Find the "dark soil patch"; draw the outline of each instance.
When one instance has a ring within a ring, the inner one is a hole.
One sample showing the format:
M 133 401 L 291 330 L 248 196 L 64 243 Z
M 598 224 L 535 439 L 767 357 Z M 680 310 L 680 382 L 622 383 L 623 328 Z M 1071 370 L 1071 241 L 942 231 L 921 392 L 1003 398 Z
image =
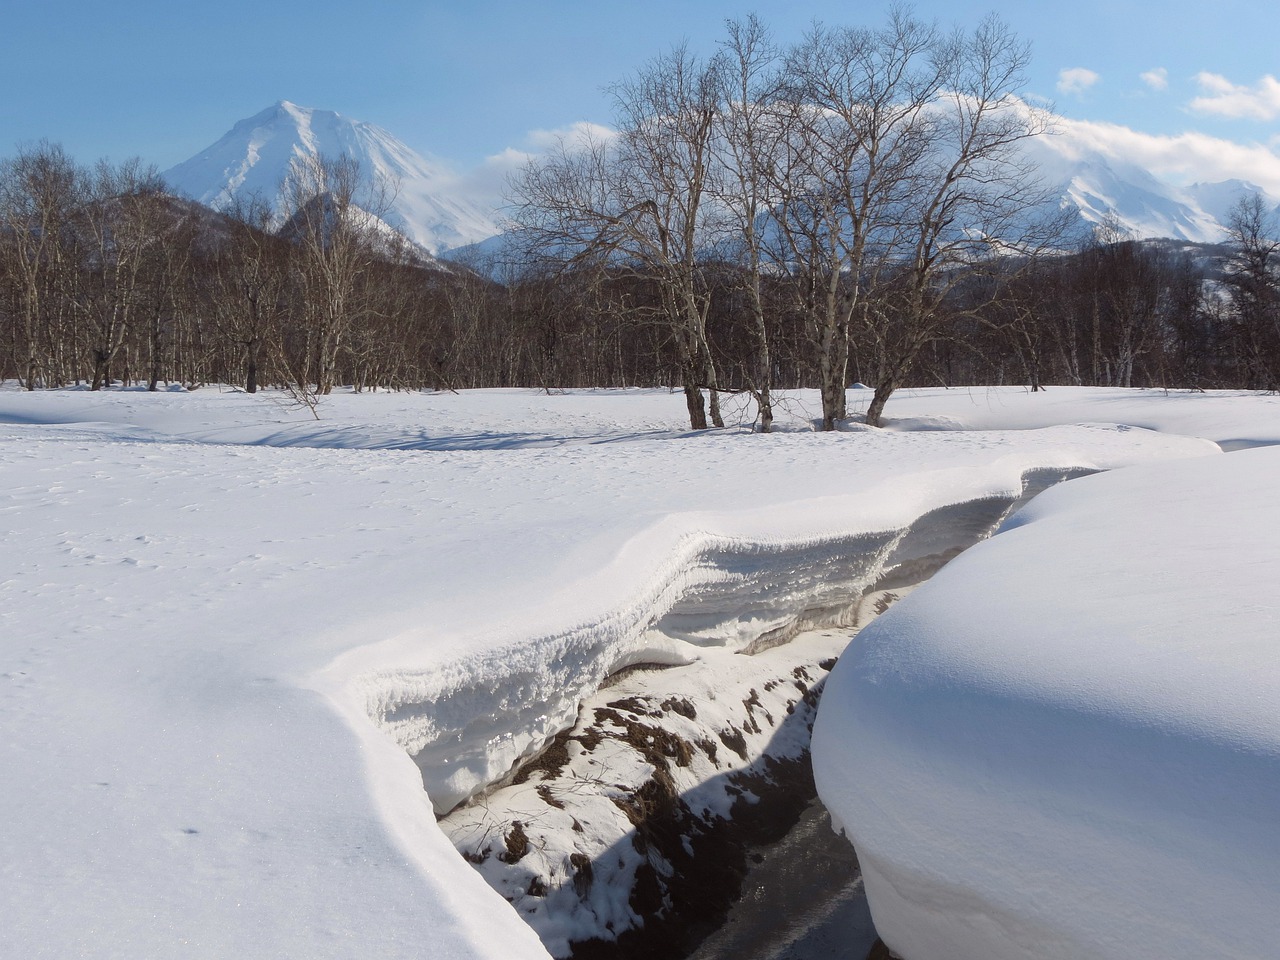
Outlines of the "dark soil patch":
M 629 800 L 615 800 L 637 827 L 633 845 L 651 861 L 638 871 L 629 904 L 645 920 L 643 928 L 625 930 L 615 941 L 594 939 L 572 943 L 573 960 L 677 960 L 693 951 L 699 943 L 723 923 L 730 906 L 739 899 L 748 865 L 747 850 L 756 845 L 777 841 L 791 829 L 815 793 L 808 756 L 789 760 L 767 758 L 752 771 L 730 775 L 737 792 L 753 794 L 754 802 L 741 797 L 734 803 L 731 819 L 705 821 L 692 812 L 661 771 Z M 574 883 L 580 895 L 590 888 L 589 872 L 580 886 L 587 863 L 575 875 Z M 672 869 L 656 869 L 653 864 L 665 861 Z
M 529 848 L 529 843 L 521 821 L 514 821 L 510 830 L 505 837 L 506 852 L 500 855 L 500 859 L 509 864 L 514 864 L 525 856 Z
M 690 720 L 696 720 L 697 712 L 693 703 L 686 698 L 669 698 L 662 703 L 663 710 L 675 713 Z
M 546 783 L 537 785 L 536 792 L 541 799 L 550 806 L 559 809 L 565 809 L 565 804 L 553 795 L 550 787 Z
M 612 705 L 595 709 L 596 723 L 601 726 L 608 724 L 623 731 L 620 738 L 642 754 L 648 762 L 660 769 L 665 769 L 668 761 L 674 760 L 678 767 L 687 767 L 693 759 L 693 748 L 689 741 L 661 727 L 641 722 L 621 713 Z
M 728 730 L 719 731 L 718 735 L 722 743 L 737 754 L 745 762 L 748 758 L 745 737 L 741 731 L 731 725 Z
M 644 716 L 657 717 L 662 715 L 662 711 L 655 709 L 649 701 L 638 697 L 629 697 L 608 703 L 607 706 L 616 710 L 625 711 Z
M 535 757 L 523 763 L 512 780 L 512 784 L 522 784 L 528 781 L 534 773 L 541 773 L 544 779 L 556 778 L 569 761 L 567 745 L 572 730 L 565 730 L 559 734 Z

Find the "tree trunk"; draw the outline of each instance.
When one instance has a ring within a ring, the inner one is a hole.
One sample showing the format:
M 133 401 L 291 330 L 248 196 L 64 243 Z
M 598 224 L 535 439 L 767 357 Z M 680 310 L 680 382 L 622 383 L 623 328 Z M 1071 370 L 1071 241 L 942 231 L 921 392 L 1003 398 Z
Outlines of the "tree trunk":
M 819 370 L 823 419 L 822 430 L 827 431 L 835 430 L 837 421 L 847 418 L 846 384 L 848 361 L 848 328 L 844 322 L 826 326 L 823 332 Z
M 247 393 L 254 394 L 258 391 L 258 364 L 259 342 L 256 338 L 247 343 L 246 382 L 245 389 Z
M 760 427 L 758 432 L 765 433 L 770 433 L 774 419 L 770 389 L 766 386 L 755 394 L 758 406 Z
M 889 398 L 896 388 L 896 383 L 891 379 L 885 379 L 877 383 L 872 400 L 865 415 L 866 424 L 875 427 L 882 427 L 883 412 Z
M 692 429 L 699 430 L 704 430 L 708 428 L 705 406 L 705 400 L 700 388 L 695 383 L 689 371 L 686 371 L 684 391 Z

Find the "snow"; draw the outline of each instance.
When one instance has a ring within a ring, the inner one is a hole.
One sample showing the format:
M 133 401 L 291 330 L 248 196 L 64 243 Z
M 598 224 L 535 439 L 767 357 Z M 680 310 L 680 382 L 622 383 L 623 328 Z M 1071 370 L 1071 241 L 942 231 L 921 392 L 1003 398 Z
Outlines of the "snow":
M 1209 439 L 1228 451 L 1280 443 L 1280 396 L 1228 390 L 1197 391 L 1148 389 L 1074 388 L 1052 386 L 1036 393 L 1021 387 L 939 388 L 902 390 L 894 394 L 887 409 L 886 426 L 900 430 L 987 430 L 1030 429 L 1065 423 L 1105 423 Z M 851 391 L 849 398 L 851 416 L 864 411 L 871 398 L 869 391 Z
M 164 172 L 164 178 L 173 191 L 220 210 L 257 196 L 271 203 L 278 210 L 283 182 L 295 160 L 318 156 L 333 158 L 348 156 L 360 162 L 363 193 L 379 199 L 386 192 L 387 210 L 378 205 L 373 211 L 431 254 L 480 241 L 499 233 L 494 214 L 462 196 L 460 177 L 439 160 L 424 158 L 387 131 L 370 123 L 355 121 L 333 111 L 319 110 L 283 101 L 237 123 L 228 133 L 197 155 Z
M 836 546 L 876 547 L 870 565 L 843 560 L 850 590 L 865 588 L 893 565 L 909 565 L 950 549 L 955 531 L 981 532 L 1043 478 L 1154 462 L 1236 463 L 1188 426 L 1212 438 L 1267 440 L 1274 398 L 1204 395 L 1173 398 L 1087 391 L 1019 398 L 956 392 L 902 399 L 916 426 L 975 428 L 809 433 L 813 396 L 789 397 L 783 432 L 763 437 L 741 428 L 692 435 L 682 427 L 682 399 L 665 391 L 336 395 L 321 401 L 319 422 L 274 395 L 218 391 L 24 391 L 0 388 L 0 509 L 7 529 L 0 561 L 0 755 L 0 901 L 6 904 L 6 948 L 17 956 L 325 956 L 546 957 L 531 929 L 448 842 L 434 815 L 497 780 L 568 724 L 608 675 L 633 662 L 707 662 L 834 604 L 822 580 Z M 1249 429 L 1229 430 L 1229 406 Z
M 1122 470 L 1051 489 L 858 636 L 829 679 L 814 735 L 814 763 L 820 794 L 858 849 L 876 928 L 892 949 L 911 960 L 986 958 L 1123 958 L 1261 957 L 1273 955 L 1280 907 L 1280 833 L 1274 811 L 1280 788 L 1280 669 L 1275 654 L 1278 612 L 1276 549 L 1280 526 L 1273 495 L 1280 451 L 1273 448 Z M 1240 447 L 1276 442 L 1275 397 L 1177 395 L 1168 405 L 1136 393 L 1111 398 L 1127 419 L 1198 429 Z M 1000 402 L 976 403 L 959 420 L 1032 424 L 1047 409 L 997 393 Z M 939 396 L 908 398 L 902 408 L 937 409 Z M 1088 394 L 1061 390 L 1057 410 L 1079 404 Z

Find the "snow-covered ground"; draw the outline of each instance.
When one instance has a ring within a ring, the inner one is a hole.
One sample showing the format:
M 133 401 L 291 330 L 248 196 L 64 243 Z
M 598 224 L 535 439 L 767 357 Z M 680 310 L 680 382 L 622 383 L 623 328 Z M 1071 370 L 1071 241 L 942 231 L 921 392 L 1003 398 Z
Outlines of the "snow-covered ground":
M 984 430 L 1031 429 L 1059 424 L 1092 422 L 1123 425 L 1212 440 L 1225 450 L 1232 451 L 1258 446 L 1280 444 L 1280 397 L 1241 391 L 1207 391 L 1052 387 L 1034 394 L 1022 387 L 974 387 L 970 388 L 907 389 L 894 393 L 887 408 L 888 427 L 898 430 Z M 851 416 L 863 412 L 870 400 L 870 390 L 850 390 L 849 403 Z
M 0 389 L 0 511 L 6 522 L 0 565 L 0 902 L 6 903 L 5 942 L 11 956 L 324 956 L 545 957 L 544 948 L 514 910 L 454 851 L 434 816 L 499 779 L 565 727 L 605 678 L 631 663 L 687 663 L 712 651 L 746 649 L 760 633 L 785 633 L 791 621 L 838 605 L 818 562 L 833 545 L 891 544 L 868 569 L 844 563 L 844 588 L 855 591 L 876 581 L 884 565 L 934 552 L 929 518 L 969 517 L 973 505 L 1010 503 L 1036 478 L 1160 461 L 1236 462 L 1202 439 L 1265 442 L 1280 433 L 1275 398 L 1076 392 L 950 393 L 902 399 L 911 426 L 982 428 L 810 433 L 803 429 L 813 398 L 794 398 L 790 429 L 765 437 L 739 429 L 693 435 L 682 429 L 682 399 L 662 391 L 337 396 L 323 400 L 319 422 L 270 396 L 231 392 L 27 392 Z M 1203 614 L 1227 615 L 1215 597 L 1204 597 Z M 1059 572 L 1051 555 L 1041 583 Z
M 877 930 L 892 949 L 911 960 L 1275 957 L 1280 937 L 1280 515 L 1276 500 L 1280 450 L 1273 447 L 1091 476 L 1049 491 L 858 636 L 829 678 L 814 736 L 813 757 L 820 795 L 856 845 Z M 1202 433 L 1238 448 L 1276 443 L 1280 425 L 1276 398 L 1179 394 L 1163 405 L 1141 395 L 1092 396 L 1090 406 L 1117 411 L 1128 422 Z M 941 410 L 938 394 L 909 398 L 896 410 L 929 421 L 940 415 L 974 424 L 1044 422 L 1028 398 L 998 392 L 968 410 Z M 1044 407 L 1072 410 L 1073 391 L 1058 391 Z

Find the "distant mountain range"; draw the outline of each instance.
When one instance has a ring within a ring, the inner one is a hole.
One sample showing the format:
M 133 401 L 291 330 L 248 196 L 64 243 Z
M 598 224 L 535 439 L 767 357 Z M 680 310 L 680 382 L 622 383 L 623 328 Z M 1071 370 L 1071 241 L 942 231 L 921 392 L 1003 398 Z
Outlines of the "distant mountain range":
M 465 179 L 441 161 L 423 157 L 384 129 L 331 112 L 282 101 L 234 125 L 222 138 L 192 158 L 163 173 L 172 191 L 219 210 L 253 194 L 277 205 L 281 184 L 294 158 L 348 156 L 357 160 L 368 185 L 382 180 L 395 191 L 382 218 L 432 255 L 479 243 L 500 233 L 499 217 L 490 204 L 469 197 Z M 1280 199 L 1241 179 L 1181 187 L 1164 181 L 1136 162 L 1105 154 L 1068 131 L 1033 141 L 1028 151 L 1064 207 L 1075 210 L 1084 226 L 1112 222 L 1136 238 L 1167 238 L 1195 243 L 1214 243 L 1226 238 L 1225 224 L 1233 203 L 1250 192 L 1260 194 L 1269 205 L 1280 206 Z
M 1109 220 L 1137 239 L 1165 238 L 1196 243 L 1216 243 L 1226 239 L 1229 214 L 1236 201 L 1249 194 L 1259 194 L 1269 206 L 1280 207 L 1280 199 L 1242 178 L 1210 183 L 1195 183 L 1184 188 L 1161 179 L 1139 163 L 1099 151 L 1067 129 L 1057 134 L 1038 138 L 1026 147 L 1043 180 L 1059 194 L 1062 207 L 1075 210 L 1085 225 L 1099 225 Z

